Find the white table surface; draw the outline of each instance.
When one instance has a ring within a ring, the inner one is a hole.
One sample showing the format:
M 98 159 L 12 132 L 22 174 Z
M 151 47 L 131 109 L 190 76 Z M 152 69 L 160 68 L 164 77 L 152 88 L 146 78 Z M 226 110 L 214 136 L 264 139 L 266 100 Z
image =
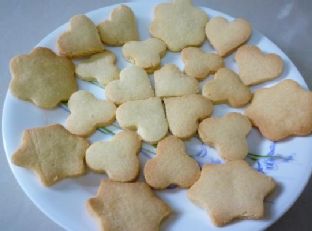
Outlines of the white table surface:
M 205 6 L 222 11 L 236 17 L 243 17 L 249 20 L 252 25 L 272 40 L 290 57 L 304 77 L 311 90 L 312 86 L 312 35 L 312 2 L 307 0 L 237 0 L 233 1 L 227 0 L 193 0 L 196 5 Z M 0 100 L 2 108 L 10 77 L 8 68 L 8 64 L 11 57 L 20 54 L 28 53 L 43 37 L 63 23 L 68 21 L 71 16 L 89 11 L 115 3 L 126 2 L 125 0 L 120 1 L 114 0 L 95 0 L 91 1 L 79 0 L 0 0 L 0 7 L 0 90 Z M 18 185 L 9 168 L 2 145 L 0 145 L 0 230 L 13 231 L 44 230 L 57 231 L 64 230 L 38 210 L 26 196 Z M 268 230 L 312 230 L 312 180 L 310 180 L 304 192 L 291 209 L 277 222 Z

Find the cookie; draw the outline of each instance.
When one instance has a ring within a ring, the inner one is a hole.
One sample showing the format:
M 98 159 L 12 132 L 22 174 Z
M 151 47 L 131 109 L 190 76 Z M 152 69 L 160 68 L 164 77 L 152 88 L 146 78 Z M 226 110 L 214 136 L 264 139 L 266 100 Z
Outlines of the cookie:
M 214 165 L 207 165 L 203 168 L 199 179 L 188 191 L 188 196 L 190 200 L 200 207 L 204 208 L 208 213 L 213 223 L 218 226 L 222 226 L 237 218 L 252 219 L 259 219 L 263 217 L 264 213 L 263 199 L 275 189 L 276 185 L 272 178 L 259 173 L 252 168 L 243 160 L 237 160 L 235 161 L 230 161 L 224 164 Z
M 198 128 L 198 122 L 208 117 L 212 113 L 213 107 L 212 103 L 204 97 L 200 95 L 193 94 L 188 96 L 166 98 L 164 99 L 166 114 L 170 130 L 172 134 L 180 138 L 188 138 L 195 134 Z
M 166 50 L 166 46 L 164 42 L 156 38 L 149 38 L 149 39 L 142 41 L 130 41 L 125 44 L 122 48 L 122 52 L 127 61 L 140 67 L 145 69 L 148 73 L 152 73 L 155 70 L 159 68 L 161 59 L 165 54 Z
M 253 100 L 246 110 L 245 114 L 249 117 L 255 127 L 258 127 L 262 135 L 268 139 L 275 141 L 283 139 L 290 136 L 297 135 L 302 136 L 310 134 L 312 131 L 312 93 L 301 88 L 299 84 L 292 80 L 285 80 L 269 88 L 258 89 L 254 94 Z
M 160 39 L 164 41 L 167 45 L 169 50 L 176 52 L 181 51 L 184 47 L 189 46 L 198 46 L 202 44 L 205 39 L 205 26 L 208 20 L 208 17 L 204 11 L 197 7 L 193 6 L 191 0 L 173 0 L 172 3 L 164 3 L 157 5 L 154 11 L 154 17 L 150 27 L 150 32 L 152 36 Z
M 161 222 L 170 215 L 171 211 L 168 205 L 158 198 L 146 184 L 142 182 L 128 183 L 124 183 L 102 180 L 95 198 L 90 198 L 87 202 L 87 206 L 91 214 L 97 218 L 100 224 L 102 230 L 109 231 L 158 231 Z
M 200 168 L 196 161 L 193 159 L 186 153 L 184 144 L 181 140 L 174 136 L 169 136 L 159 142 L 157 146 L 156 155 L 153 159 L 147 161 L 144 168 L 144 174 L 147 184 L 154 188 L 160 189 L 164 189 L 171 185 L 178 185 L 179 187 L 188 188 L 199 178 L 200 174 Z
M 168 124 L 165 115 L 164 109 L 160 98 L 156 97 L 154 97 L 147 99 L 143 100 L 129 101 L 121 105 L 117 109 L 116 114 L 116 118 L 120 126 L 125 129 L 136 129 L 141 138 L 145 141 L 149 143 L 155 143 L 162 139 L 166 135 L 168 131 Z
M 87 91 L 83 90 L 79 90 L 73 94 L 70 98 L 68 102 L 68 107 L 71 112 L 66 121 L 66 127 L 71 133 L 82 136 L 87 136 L 91 134 L 99 127 L 105 126 L 111 124 L 115 119 L 115 115 L 116 107 L 111 101 L 101 100 L 97 99 L 94 95 Z
M 106 86 L 105 91 L 106 97 L 118 105 L 128 101 L 143 99 L 146 99 L 154 96 L 154 92 L 151 85 L 149 78 L 145 71 L 141 68 L 136 66 L 130 66 L 123 69 L 120 73 L 120 80 L 116 80 L 111 82 Z
M 58 181 L 68 177 L 78 176 L 85 173 L 85 167 L 84 162 L 85 152 L 89 145 L 87 140 L 72 134 L 61 125 L 57 124 L 49 126 L 29 129 L 25 130 L 23 134 L 22 143 L 16 152 L 12 155 L 12 162 L 16 165 L 33 170 L 40 178 L 41 182 L 46 186 L 50 186 L 54 184 Z
M 216 73 L 213 80 L 206 82 L 202 89 L 202 95 L 209 99 L 214 103 L 218 104 L 219 103 L 227 103 L 233 107 L 240 107 L 245 105 L 251 100 L 252 94 L 249 88 L 242 83 L 239 77 L 236 73 L 229 69 L 225 68 L 220 68 Z
M 140 139 L 136 133 L 131 131 L 122 131 L 114 136 L 111 140 L 107 141 L 101 141 L 94 143 L 87 149 L 86 156 L 86 163 L 88 167 L 97 172 L 101 173 L 106 172 L 110 180 L 116 181 L 125 182 L 134 180 L 137 176 L 139 172 L 139 160 L 137 156 L 139 152 L 141 147 L 141 143 Z
M 70 20 L 70 27 L 69 31 L 65 32 L 58 38 L 57 43 L 58 48 L 60 54 L 72 58 L 86 56 L 103 51 L 104 49 L 102 44 L 97 30 L 94 24 L 87 16 L 83 15 L 75 15 Z
M 212 46 L 214 47 L 219 55 L 224 56 L 230 53 L 238 47 L 244 43 L 250 38 L 252 31 L 251 25 L 246 20 L 239 18 L 234 20 L 230 22 L 226 19 L 222 17 L 213 17 L 207 24 L 205 29 L 207 37 Z
M 122 45 L 128 41 L 139 40 L 139 36 L 137 28 L 136 21 L 133 11 L 129 7 L 124 5 L 120 5 L 113 10 L 111 14 L 109 19 L 101 23 L 97 26 L 102 41 L 106 44 L 114 46 L 118 46 Z
M 32 102 L 36 105 L 43 108 L 54 108 L 59 102 L 68 100 L 71 94 L 77 90 L 77 85 L 74 74 L 74 64 L 67 58 L 58 56 L 50 49 L 41 47 L 37 47 L 29 54 L 17 56 L 11 59 L 10 64 L 10 70 L 12 78 L 10 85 L 10 89 L 13 95 L 23 100 L 27 100 Z
M 247 156 L 248 152 L 248 146 L 246 138 L 251 129 L 251 124 L 247 117 L 235 112 L 226 114 L 223 118 L 208 118 L 202 121 L 199 125 L 198 133 L 201 140 L 205 143 L 216 148 L 220 156 L 225 160 L 234 160 L 243 159 Z
M 195 78 L 190 77 L 181 72 L 176 65 L 172 64 L 167 64 L 160 68 L 161 69 L 154 72 L 155 90 L 155 92 L 156 96 L 161 97 L 165 97 L 180 96 L 192 94 L 196 93 L 199 91 L 199 87 L 198 82 Z
M 96 54 L 87 59 L 82 61 L 78 64 L 77 64 L 75 72 L 80 79 L 88 81 L 97 81 L 100 85 L 104 87 L 111 81 L 118 79 L 120 70 L 119 69 L 116 65 L 116 57 L 113 53 L 109 51 L 107 51 L 97 54 Z
M 251 45 L 244 45 L 238 49 L 235 55 L 235 59 L 239 67 L 239 75 L 242 81 L 246 85 L 252 85 L 261 83 L 270 80 L 274 79 L 280 75 L 283 71 L 283 60 L 277 55 L 272 53 L 266 54 L 261 51 L 258 47 Z
M 224 62 L 221 56 L 218 55 L 214 53 L 207 53 L 203 51 L 199 48 L 193 47 L 187 47 L 182 50 L 181 54 L 182 60 L 185 66 L 184 70 L 187 75 L 195 78 L 199 80 L 206 78 L 209 74 L 214 73 L 219 69 L 224 66 Z

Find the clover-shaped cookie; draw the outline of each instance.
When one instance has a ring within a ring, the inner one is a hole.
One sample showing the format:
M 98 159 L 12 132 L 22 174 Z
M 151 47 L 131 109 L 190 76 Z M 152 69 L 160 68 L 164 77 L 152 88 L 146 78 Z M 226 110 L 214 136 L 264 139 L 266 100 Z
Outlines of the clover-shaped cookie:
M 213 53 L 207 53 L 203 52 L 200 48 L 192 47 L 188 47 L 183 49 L 181 53 L 182 59 L 185 65 L 185 66 L 184 70 L 187 75 L 195 78 L 201 80 L 208 76 L 210 73 L 214 73 L 215 72 L 219 69 L 224 66 L 224 62 L 222 58 L 218 55 Z
M 129 41 L 139 40 L 139 36 L 137 28 L 136 21 L 133 11 L 129 7 L 124 5 L 120 5 L 113 10 L 111 14 L 109 19 L 101 23 L 97 26 L 102 41 L 106 44 L 115 46 L 119 46 Z
M 111 81 L 119 78 L 119 69 L 116 65 L 116 59 L 115 55 L 111 52 L 110 51 L 106 51 L 101 53 L 92 56 L 86 60 L 81 61 L 76 67 L 75 71 L 79 78 L 80 78 L 87 81 L 94 81 L 96 80 L 100 85 L 104 87 L 105 86 Z
M 10 70 L 12 77 L 10 84 L 10 87 L 12 94 L 21 99 L 30 101 L 42 108 L 53 108 L 61 101 L 68 100 L 71 94 L 77 90 L 77 85 L 74 74 L 74 65 L 70 60 L 64 57 L 57 56 L 54 52 L 47 48 L 38 47 L 32 50 L 31 54 L 17 56 L 12 59 L 10 63 Z
M 194 184 L 195 181 L 199 178 L 200 172 L 200 168 L 196 161 L 193 159 L 186 153 L 184 144 L 181 140 L 174 136 L 169 136 L 162 140 L 158 143 L 156 153 L 158 154 L 152 159 L 147 161 L 144 168 L 144 174 L 146 182 L 152 187 L 159 189 L 163 189 L 171 185 L 177 185 L 184 188 L 187 188 Z
M 165 115 L 164 109 L 160 98 L 156 97 L 152 97 L 144 100 L 128 101 L 117 108 L 116 114 L 116 118 L 120 126 L 125 129 L 137 129 L 137 132 L 144 141 L 151 143 L 156 143 L 166 135 L 168 131 L 168 124 Z
M 200 138 L 203 142 L 216 148 L 220 156 L 225 160 L 231 160 L 244 159 L 248 153 L 248 146 L 246 138 L 251 129 L 251 124 L 247 117 L 235 112 L 226 114 L 223 118 L 208 118 L 202 121 L 199 125 L 198 133 Z
M 61 125 L 57 124 L 49 126 L 24 130 L 21 147 L 12 155 L 12 162 L 16 165 L 31 169 L 39 176 L 42 183 L 46 186 L 50 186 L 58 181 L 68 177 L 78 176 L 83 174 L 85 171 L 84 159 L 86 150 L 88 148 L 89 144 L 87 140 L 72 134 Z
M 239 76 L 245 85 L 252 85 L 264 82 L 270 80 L 274 79 L 282 73 L 283 69 L 283 62 L 281 58 L 277 55 L 272 53 L 268 54 L 264 54 L 258 47 L 251 45 L 244 45 L 238 49 L 235 55 L 235 59 L 239 67 Z
M 181 96 L 196 93 L 199 91 L 199 87 L 198 82 L 195 78 L 187 76 L 182 72 L 179 69 L 176 65 L 172 64 L 165 64 L 161 69 L 154 72 L 155 89 L 155 93 L 157 97 L 162 97 Z
M 220 68 L 216 73 L 213 80 L 208 81 L 203 87 L 202 94 L 213 102 L 216 103 L 223 103 L 225 102 L 229 104 L 233 107 L 240 107 L 248 103 L 252 96 L 250 89 L 242 83 L 238 75 L 229 69 L 225 68 Z
M 122 48 L 122 51 L 123 55 L 129 62 L 134 64 L 142 68 L 143 68 L 149 73 L 153 72 L 154 70 L 159 68 L 161 59 L 165 54 L 166 50 L 166 46 L 164 42 L 156 38 L 152 38 L 142 41 L 130 41 L 125 44 Z
M 66 126 L 68 130 L 72 133 L 77 135 L 86 136 L 91 134 L 99 127 L 107 125 L 111 123 L 115 120 L 115 116 L 116 106 L 112 102 L 98 99 L 88 92 L 83 90 L 81 90 L 74 93 L 70 98 L 68 102 L 68 107 L 71 113 L 68 117 L 66 122 Z
M 197 205 L 205 209 L 208 213 L 213 223 L 218 226 L 222 226 L 230 222 L 234 219 L 240 218 L 249 219 L 258 219 L 263 217 L 264 213 L 264 206 L 263 199 L 275 189 L 276 184 L 272 178 L 263 174 L 259 173 L 249 166 L 247 162 L 243 160 L 237 160 L 235 161 L 230 161 L 224 164 L 211 165 L 207 165 L 203 168 L 199 179 L 188 191 L 188 197 Z
M 131 131 L 122 131 L 114 136 L 111 140 L 107 141 L 101 141 L 94 143 L 87 149 L 86 156 L 86 163 L 88 167 L 97 172 L 104 172 L 108 174 L 109 179 L 116 181 L 125 182 L 134 180 L 137 176 L 139 172 L 139 160 L 137 155 L 140 151 L 141 143 L 140 139 L 136 133 Z
M 213 107 L 210 101 L 204 97 L 200 95 L 193 94 L 188 96 L 165 98 L 164 100 L 166 112 L 167 120 L 168 120 L 169 128 L 172 134 L 180 138 L 188 138 L 195 134 L 198 128 L 198 121 L 202 120 L 208 117 L 212 112 Z
M 57 40 L 57 44 L 60 54 L 69 57 L 73 58 L 78 57 L 85 56 L 103 51 L 103 46 L 100 39 L 98 32 L 94 24 L 87 16 L 83 15 L 76 15 L 71 18 L 70 23 L 70 27 L 69 31 L 63 33 Z
M 301 136 L 310 134 L 312 131 L 312 92 L 304 90 L 298 83 L 292 80 L 285 80 L 272 87 L 260 89 L 255 92 L 251 103 L 246 110 L 246 114 L 252 122 L 254 126 L 258 127 L 262 135 L 271 140 L 280 140 L 293 135 L 299 135 Z
M 192 5 L 192 0 L 173 0 L 173 3 L 164 3 L 157 5 L 154 11 L 154 18 L 150 27 L 150 32 L 152 36 L 160 39 L 164 41 L 167 45 L 170 50 L 175 52 L 180 51 L 187 46 L 199 46 L 204 41 L 205 37 L 205 26 L 208 20 L 206 13 L 199 8 Z
M 90 198 L 87 202 L 87 206 L 92 215 L 94 215 L 100 222 L 101 229 L 107 231 L 158 231 L 161 222 L 170 215 L 171 210 L 167 204 L 157 197 L 146 183 L 142 182 L 128 183 L 124 183 L 102 180 L 95 198 Z
M 230 53 L 250 38 L 252 31 L 251 25 L 247 21 L 243 19 L 238 18 L 233 21 L 229 22 L 225 18 L 221 17 L 214 17 L 207 23 L 206 28 L 206 34 L 209 41 L 216 50 L 219 55 L 224 56 Z
M 145 71 L 141 68 L 136 66 L 127 67 L 120 72 L 120 80 L 116 80 L 111 82 L 106 86 L 105 91 L 106 97 L 110 100 L 117 104 L 121 104 L 127 101 L 143 99 L 146 99 L 154 96 L 154 92 L 151 85 L 149 78 Z

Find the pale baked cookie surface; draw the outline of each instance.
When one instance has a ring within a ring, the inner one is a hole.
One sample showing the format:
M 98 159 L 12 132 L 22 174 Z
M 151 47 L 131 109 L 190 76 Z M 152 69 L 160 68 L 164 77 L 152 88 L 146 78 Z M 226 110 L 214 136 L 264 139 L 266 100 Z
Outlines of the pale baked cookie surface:
M 23 100 L 28 100 L 32 102 L 36 105 L 43 108 L 52 108 L 62 101 L 68 100 L 71 94 L 77 90 L 77 85 L 74 74 L 74 64 L 67 58 L 58 56 L 51 50 L 47 48 L 40 47 L 34 48 L 30 54 L 16 56 L 10 60 L 10 70 L 12 78 L 10 85 L 10 89 L 13 95 Z

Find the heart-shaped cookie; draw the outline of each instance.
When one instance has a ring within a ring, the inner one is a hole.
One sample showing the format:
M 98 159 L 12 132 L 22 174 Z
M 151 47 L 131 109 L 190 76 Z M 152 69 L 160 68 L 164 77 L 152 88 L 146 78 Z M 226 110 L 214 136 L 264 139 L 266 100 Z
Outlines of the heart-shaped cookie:
M 69 31 L 63 33 L 57 40 L 57 44 L 60 54 L 69 57 L 73 58 L 78 57 L 85 56 L 103 51 L 104 49 L 102 44 L 97 30 L 94 24 L 87 16 L 83 15 L 76 15 L 71 18 L 70 23 L 70 27 Z
M 216 50 L 219 55 L 224 56 L 232 52 L 236 48 L 248 40 L 251 35 L 252 31 L 251 25 L 247 21 L 243 19 L 238 18 L 231 22 L 228 22 L 225 18 L 221 17 L 213 17 L 206 25 L 206 34 L 209 41 Z
M 180 71 L 176 65 L 172 64 L 166 64 L 159 70 L 154 72 L 155 88 L 155 90 L 156 96 L 161 97 L 165 97 L 180 96 L 192 94 L 197 93 L 199 90 L 198 82 L 195 78 L 187 76 L 182 72 Z
M 106 44 L 115 46 L 119 46 L 129 41 L 139 40 L 139 36 L 137 28 L 136 21 L 134 14 L 129 7 L 124 5 L 120 5 L 112 11 L 109 19 L 99 24 L 97 28 L 100 34 L 101 40 Z
M 145 71 L 141 68 L 136 66 L 131 66 L 124 69 L 120 72 L 120 80 L 116 80 L 111 82 L 106 86 L 105 91 L 106 97 L 110 100 L 117 104 L 121 104 L 127 101 L 143 99 L 146 99 L 154 96 L 154 92 L 151 85 L 149 78 Z
M 245 85 L 252 85 L 264 82 L 273 79 L 277 77 L 282 73 L 283 69 L 283 62 L 281 58 L 277 55 L 272 53 L 264 54 L 258 47 L 251 45 L 244 45 L 237 50 L 235 57 L 235 59 L 239 67 L 239 76 Z

